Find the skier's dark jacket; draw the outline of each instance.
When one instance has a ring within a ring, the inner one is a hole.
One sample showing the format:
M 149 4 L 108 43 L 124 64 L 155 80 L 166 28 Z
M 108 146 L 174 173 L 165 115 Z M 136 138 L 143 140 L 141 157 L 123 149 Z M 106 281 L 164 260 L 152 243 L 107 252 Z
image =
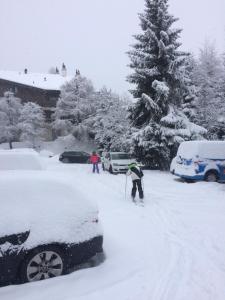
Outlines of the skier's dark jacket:
M 129 169 L 127 173 L 127 175 L 131 175 L 132 179 L 132 180 L 136 180 L 141 179 L 144 175 L 140 167 L 134 166 L 133 166 L 130 168 Z M 132 175 L 133 173 L 133 177 Z
M 144 175 L 140 167 L 139 168 L 137 167 L 131 167 L 130 171 L 131 169 L 131 172 L 133 172 L 141 179 Z

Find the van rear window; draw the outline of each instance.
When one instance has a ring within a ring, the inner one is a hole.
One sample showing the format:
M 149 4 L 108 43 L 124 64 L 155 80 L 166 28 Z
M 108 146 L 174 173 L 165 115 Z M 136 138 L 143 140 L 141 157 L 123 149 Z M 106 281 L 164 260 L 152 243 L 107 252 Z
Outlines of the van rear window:
M 189 159 L 194 158 L 197 154 L 198 156 L 198 143 L 194 142 L 185 142 L 181 143 L 178 149 L 177 156 L 181 156 L 183 158 Z

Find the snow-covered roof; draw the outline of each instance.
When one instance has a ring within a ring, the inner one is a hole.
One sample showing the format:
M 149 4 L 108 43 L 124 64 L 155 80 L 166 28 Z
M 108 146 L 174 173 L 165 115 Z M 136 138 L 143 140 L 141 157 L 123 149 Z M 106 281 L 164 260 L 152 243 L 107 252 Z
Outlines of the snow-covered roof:
M 29 71 L 26 75 L 24 72 L 12 71 L 0 71 L 0 79 L 2 79 L 34 87 L 46 90 L 60 90 L 61 86 L 72 79 L 72 76 L 63 76 L 60 74 L 55 74 L 29 73 Z

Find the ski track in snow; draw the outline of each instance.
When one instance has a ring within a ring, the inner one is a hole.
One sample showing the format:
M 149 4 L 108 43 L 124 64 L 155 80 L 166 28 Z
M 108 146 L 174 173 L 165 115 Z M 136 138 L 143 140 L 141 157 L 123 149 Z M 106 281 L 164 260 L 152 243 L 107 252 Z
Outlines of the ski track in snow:
M 73 177 L 75 186 L 89 197 L 97 200 L 99 208 L 100 217 L 104 230 L 104 247 L 106 259 L 102 264 L 94 268 L 79 270 L 69 275 L 54 279 L 25 285 L 4 287 L 0 289 L 0 300 L 40 300 L 44 299 L 65 300 L 83 299 L 88 300 L 109 300 L 113 299 L 122 300 L 225 300 L 225 235 L 223 234 L 225 226 L 225 186 L 220 184 L 212 184 L 204 183 L 188 184 L 181 182 L 166 172 L 150 171 L 145 171 L 144 181 L 145 203 L 144 207 L 133 204 L 130 198 L 131 184 L 131 178 L 127 179 L 127 194 L 125 198 L 125 187 L 126 177 L 122 175 L 112 175 L 106 172 L 91 174 L 91 166 L 83 165 L 64 165 L 53 160 L 49 160 L 48 170 L 55 172 L 55 176 Z

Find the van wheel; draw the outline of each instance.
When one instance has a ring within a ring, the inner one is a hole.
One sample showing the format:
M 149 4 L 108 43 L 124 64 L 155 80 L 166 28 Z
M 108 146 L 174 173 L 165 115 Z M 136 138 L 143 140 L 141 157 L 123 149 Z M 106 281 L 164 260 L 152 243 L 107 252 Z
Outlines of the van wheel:
M 215 171 L 208 171 L 205 176 L 205 181 L 210 182 L 217 182 L 218 180 L 218 173 Z

